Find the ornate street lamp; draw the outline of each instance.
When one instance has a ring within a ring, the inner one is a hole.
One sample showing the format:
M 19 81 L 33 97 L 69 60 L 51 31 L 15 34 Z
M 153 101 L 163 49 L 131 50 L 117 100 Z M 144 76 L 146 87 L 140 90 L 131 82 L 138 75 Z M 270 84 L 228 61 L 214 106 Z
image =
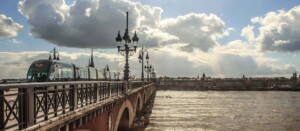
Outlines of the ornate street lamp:
M 105 79 L 106 80 L 111 80 L 111 75 L 109 70 L 109 66 L 107 65 L 103 70 L 103 75 Z M 108 77 L 107 75 L 108 73 Z
M 114 72 L 114 80 L 117 81 L 119 80 L 119 77 L 120 73 L 118 72 Z
M 142 48 L 139 52 L 139 57 L 138 58 L 140 63 L 142 63 L 142 70 L 141 79 L 144 83 L 144 68 L 143 70 L 144 66 L 144 53 L 147 52 L 148 54 L 148 51 L 142 47 Z M 148 58 L 149 60 L 149 57 Z
M 147 65 L 144 66 L 145 70 L 147 73 L 147 81 L 149 81 L 149 74 L 151 70 L 152 66 L 150 65 L 149 67 L 149 56 L 147 51 L 146 59 Z
M 60 60 L 59 55 L 59 53 L 56 49 L 55 47 L 53 50 L 49 52 L 49 60 L 56 60 Z M 53 55 L 53 59 L 52 59 L 51 54 Z
M 154 70 L 154 67 L 152 65 L 151 75 L 151 79 L 155 80 L 156 76 L 156 74 Z
M 137 36 L 135 31 L 134 36 L 132 39 L 133 43 L 133 48 L 130 47 L 131 40 L 129 35 L 128 32 L 128 12 L 126 13 L 127 17 L 127 22 L 125 32 L 123 37 L 124 43 L 124 48 L 121 48 L 121 44 L 122 40 L 120 33 L 120 31 L 118 31 L 118 35 L 115 39 L 117 43 L 118 53 L 119 53 L 124 56 L 125 56 L 125 62 L 124 77 L 124 81 L 128 81 L 129 79 L 129 71 L 130 73 L 129 68 L 128 57 L 133 55 L 136 51 L 137 46 L 139 38 Z

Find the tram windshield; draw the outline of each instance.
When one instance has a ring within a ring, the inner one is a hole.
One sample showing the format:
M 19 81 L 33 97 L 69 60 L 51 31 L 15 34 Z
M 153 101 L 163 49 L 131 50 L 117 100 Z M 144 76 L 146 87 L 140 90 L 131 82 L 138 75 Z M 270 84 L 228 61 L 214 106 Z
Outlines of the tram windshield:
M 34 62 L 30 67 L 28 71 L 27 77 L 27 81 L 30 82 L 42 82 L 47 81 L 48 75 L 49 65 L 50 67 L 51 61 L 36 61 L 38 62 Z

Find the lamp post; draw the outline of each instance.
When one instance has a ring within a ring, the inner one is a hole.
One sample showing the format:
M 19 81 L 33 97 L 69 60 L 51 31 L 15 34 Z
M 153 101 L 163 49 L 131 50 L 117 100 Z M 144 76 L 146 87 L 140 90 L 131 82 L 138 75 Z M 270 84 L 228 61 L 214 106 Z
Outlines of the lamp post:
M 107 65 L 103 70 L 103 75 L 105 79 L 106 80 L 111 80 L 111 75 L 109 70 L 109 66 Z M 107 75 L 108 73 L 108 77 Z
M 53 50 L 49 52 L 49 60 L 56 60 L 60 60 L 59 55 L 59 53 L 56 49 L 55 47 Z M 53 55 L 53 59 L 52 59 L 51 54 Z
M 132 39 L 133 43 L 133 48 L 130 47 L 131 40 L 128 31 L 128 11 L 126 14 L 127 22 L 125 32 L 123 37 L 124 43 L 124 48 L 121 48 L 122 36 L 121 38 L 120 31 L 118 31 L 118 35 L 115 39 L 117 43 L 118 53 L 119 53 L 124 56 L 125 56 L 125 62 L 124 77 L 124 81 L 128 81 L 129 79 L 129 68 L 128 57 L 133 55 L 136 51 L 137 46 L 139 38 L 137 36 L 135 31 L 134 36 Z
M 149 74 L 151 70 L 152 66 L 150 65 L 149 67 L 149 57 L 147 52 L 146 59 L 147 65 L 144 66 L 145 70 L 147 73 L 147 81 L 149 81 Z
M 117 72 L 114 73 L 115 79 L 116 80 L 118 81 L 119 79 L 120 73 L 118 68 Z
M 117 81 L 119 80 L 119 77 L 120 73 L 118 72 L 114 72 L 114 80 Z
M 144 53 L 147 52 L 148 54 L 148 51 L 142 47 L 142 48 L 139 52 L 139 57 L 138 58 L 140 63 L 142 63 L 142 70 L 141 79 L 144 83 L 144 68 L 143 70 L 144 66 Z M 148 58 L 149 60 L 149 57 Z
M 155 70 L 154 72 L 154 67 L 152 65 L 151 75 L 151 79 L 155 79 L 156 77 Z

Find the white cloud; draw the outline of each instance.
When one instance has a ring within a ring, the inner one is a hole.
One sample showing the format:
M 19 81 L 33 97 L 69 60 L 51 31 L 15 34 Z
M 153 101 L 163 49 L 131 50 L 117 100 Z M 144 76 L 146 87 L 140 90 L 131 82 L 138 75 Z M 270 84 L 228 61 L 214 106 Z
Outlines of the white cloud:
M 212 73 L 213 75 L 212 70 L 210 65 L 206 63 L 206 58 L 200 58 L 196 56 L 191 55 L 191 54 L 177 49 L 181 47 L 176 47 L 164 46 L 163 48 L 155 49 L 151 49 L 149 50 L 150 62 L 155 68 L 159 76 L 164 76 L 181 77 L 185 76 L 186 77 L 197 77 L 195 76 L 200 75 L 204 72 L 211 75 Z
M 253 19 L 252 17 L 250 21 L 253 23 L 259 23 L 263 20 L 262 19 L 261 17 L 254 17 Z
M 167 32 L 178 37 L 181 43 L 188 43 L 188 45 L 184 48 L 190 50 L 191 50 L 196 48 L 201 50 L 206 51 L 217 44 L 217 39 L 222 37 L 228 35 L 228 31 L 227 33 L 224 22 L 217 16 L 213 14 L 208 15 L 204 14 L 199 14 L 191 13 L 186 15 L 177 17 L 178 18 L 172 18 L 166 19 L 161 21 L 160 28 L 161 28 Z
M 150 27 L 155 26 L 159 20 L 161 12 L 160 8 L 141 5 L 142 4 L 124 0 L 117 1 L 105 0 L 75 0 L 72 5 L 66 5 L 64 0 L 23 0 L 19 2 L 19 11 L 28 18 L 28 22 L 31 26 L 31 34 L 35 37 L 47 40 L 55 44 L 69 47 L 88 48 L 92 47 L 95 48 L 110 48 L 115 47 L 115 38 L 119 29 L 124 34 L 126 23 L 125 11 L 130 11 L 129 20 L 129 26 L 130 32 L 138 28 L 140 24 Z
M 252 22 L 259 25 L 258 30 L 259 28 L 259 34 L 255 39 L 255 43 L 258 43 L 263 51 L 299 51 L 300 49 L 300 15 L 300 6 L 296 6 L 288 11 L 282 11 L 282 10 L 275 12 L 271 12 L 267 13 L 264 17 L 255 17 L 251 19 L 251 23 Z M 249 40 L 254 39 L 253 30 L 254 26 L 247 26 L 247 27 L 243 29 L 243 33 L 241 34 L 251 39 Z
M 144 46 L 148 48 L 154 47 L 161 46 L 169 44 L 173 44 L 179 41 L 179 38 L 176 36 L 163 31 L 159 29 L 149 28 L 151 27 L 145 26 L 140 26 L 142 27 L 138 29 L 138 32 L 140 32 L 139 36 L 140 38 L 139 43 L 141 43 L 141 46 Z
M 279 76 L 290 77 L 293 72 L 297 71 L 297 70 L 294 65 L 290 64 L 281 64 L 272 60 L 267 63 L 262 63 L 258 60 L 264 59 L 263 58 L 248 56 L 243 56 L 228 54 L 227 55 L 221 54 L 223 55 L 219 55 L 219 56 L 216 63 L 215 64 L 220 66 L 216 66 L 214 72 L 218 72 L 219 75 L 225 77 L 241 77 L 245 74 L 247 77 L 272 76 Z
M 8 52 L 0 52 L 0 70 L 1 74 L 0 75 L 0 79 L 15 78 L 25 78 L 26 74 L 30 64 L 38 57 L 43 57 L 47 58 L 48 53 L 44 52 L 22 52 L 18 53 Z
M 152 64 L 157 66 L 159 75 L 164 75 L 176 77 L 179 76 L 184 76 L 195 77 L 204 73 L 208 76 L 219 77 L 241 77 L 245 74 L 247 77 L 264 76 L 282 76 L 289 77 L 291 73 L 297 71 L 295 65 L 291 64 L 283 64 L 279 61 L 275 59 L 271 58 L 265 57 L 263 53 L 259 52 L 256 46 L 247 42 L 239 40 L 234 40 L 225 45 L 220 45 L 215 47 L 207 52 L 199 50 L 192 52 L 186 52 L 179 49 L 184 45 L 180 44 L 169 46 L 164 46 L 163 48 L 153 49 L 150 50 L 152 58 L 150 58 Z
M 242 31 L 241 36 L 243 36 L 247 38 L 250 42 L 254 42 L 255 38 L 254 31 L 253 33 L 254 27 L 255 26 L 252 26 L 248 25 L 248 26 L 243 28 Z
M 120 0 L 116 1 L 108 0 L 75 0 L 72 5 L 68 5 L 62 0 L 23 0 L 19 2 L 19 10 L 28 20 L 28 22 L 31 26 L 31 34 L 35 37 L 44 39 L 58 45 L 82 48 L 111 48 L 115 47 L 115 38 L 119 29 L 124 34 L 125 26 L 125 12 L 129 10 L 129 27 L 130 31 L 137 30 L 137 33 L 140 38 L 140 43 L 145 46 L 152 47 L 163 46 L 167 44 L 181 43 L 185 43 L 188 45 L 184 49 L 191 49 L 195 48 L 206 51 L 217 44 L 217 40 L 229 34 L 231 28 L 226 28 L 222 19 L 213 14 L 198 14 L 192 13 L 177 17 L 178 18 L 161 19 L 161 15 L 163 11 L 161 8 L 144 5 L 138 2 L 134 2 L 126 0 Z
M 255 70 L 258 68 L 257 65 L 256 61 L 250 56 L 243 56 L 228 54 L 227 54 L 218 55 L 218 56 L 215 64 L 217 65 L 215 69 L 217 73 L 223 76 L 240 77 L 242 77 L 243 74 L 247 74 L 248 76 L 252 76 L 257 74 L 254 74 Z
M 8 17 L 2 14 L 0 14 L 0 38 L 3 37 L 12 37 L 17 35 L 23 28 L 23 26 L 17 23 L 15 23 L 11 17 Z
M 215 53 L 224 54 L 231 54 L 245 56 L 258 56 L 262 54 L 263 53 L 259 52 L 256 45 L 251 44 L 248 42 L 240 40 L 233 40 L 224 45 L 220 46 L 216 46 L 216 47 L 212 49 Z
M 284 64 L 277 59 L 266 57 L 264 53 L 260 52 L 257 46 L 248 42 L 239 40 L 235 40 L 223 45 L 219 45 L 208 51 L 207 52 L 199 50 L 196 50 L 192 52 L 187 52 L 180 49 L 186 44 L 179 44 L 165 45 L 159 48 L 154 48 L 148 49 L 150 58 L 150 62 L 155 68 L 159 76 L 170 76 L 175 77 L 182 76 L 195 77 L 204 73 L 208 76 L 219 77 L 242 77 L 242 75 L 246 75 L 247 77 L 266 76 L 280 76 L 289 77 L 293 72 L 297 71 L 295 65 L 291 64 Z M 140 70 L 141 66 L 138 62 L 138 52 L 134 56 L 130 57 L 130 69 L 131 73 L 137 76 L 140 76 Z M 121 69 L 123 68 L 124 63 L 119 62 Z M 121 56 L 120 61 L 125 60 Z

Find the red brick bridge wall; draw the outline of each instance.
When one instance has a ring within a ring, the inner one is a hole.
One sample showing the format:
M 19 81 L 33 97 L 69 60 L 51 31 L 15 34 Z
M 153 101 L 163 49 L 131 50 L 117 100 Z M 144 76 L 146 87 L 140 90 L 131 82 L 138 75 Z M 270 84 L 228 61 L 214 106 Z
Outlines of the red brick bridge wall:
M 84 124 L 76 129 L 76 130 L 80 130 L 85 129 L 83 130 L 100 131 L 114 131 L 121 130 L 128 130 L 133 127 L 132 126 L 135 118 L 142 110 L 146 105 L 147 101 L 151 98 L 150 97 L 155 90 L 155 86 L 154 85 L 150 85 L 150 86 L 135 90 L 128 94 L 123 98 L 119 100 L 118 100 L 117 104 L 109 110 L 107 110 L 93 120 L 89 122 Z

